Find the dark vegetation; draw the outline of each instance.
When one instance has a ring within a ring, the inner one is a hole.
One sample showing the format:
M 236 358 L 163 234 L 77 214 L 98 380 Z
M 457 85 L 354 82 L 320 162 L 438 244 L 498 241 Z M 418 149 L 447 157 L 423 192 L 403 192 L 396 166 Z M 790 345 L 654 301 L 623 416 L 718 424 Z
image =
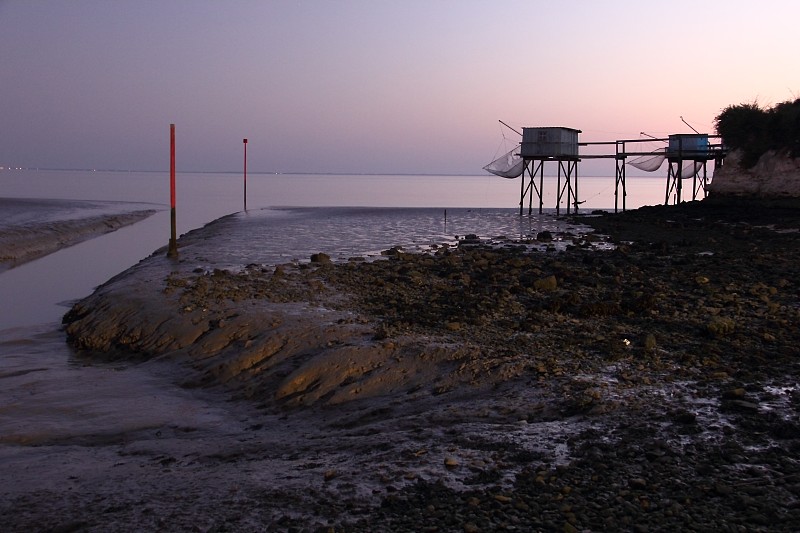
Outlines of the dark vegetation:
M 716 131 L 722 138 L 725 145 L 730 149 L 739 149 L 744 153 L 740 164 L 745 168 L 752 168 L 763 154 L 770 150 L 787 153 L 794 157 L 800 157 L 800 98 L 793 101 L 782 102 L 770 108 L 762 108 L 757 102 L 728 106 L 715 118 Z

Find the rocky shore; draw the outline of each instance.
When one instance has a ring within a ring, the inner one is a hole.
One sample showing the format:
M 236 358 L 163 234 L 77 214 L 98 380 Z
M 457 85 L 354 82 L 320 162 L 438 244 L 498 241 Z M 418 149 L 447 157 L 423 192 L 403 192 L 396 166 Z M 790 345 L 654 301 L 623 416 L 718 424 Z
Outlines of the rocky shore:
M 202 266 L 202 236 L 184 236 L 179 263 L 155 256 L 113 279 L 74 307 L 64 319 L 69 340 L 78 351 L 95 360 L 165 360 L 182 368 L 182 385 L 213 390 L 258 408 L 249 439 L 271 431 L 258 418 L 316 425 L 295 448 L 319 477 L 305 488 L 242 481 L 234 504 L 212 501 L 201 494 L 175 496 L 182 506 L 192 508 L 198 530 L 393 531 L 672 531 L 677 530 L 792 531 L 800 527 L 800 442 L 798 364 L 800 354 L 799 211 L 721 205 L 707 201 L 579 218 L 593 229 L 582 235 L 542 233 L 530 240 L 462 238 L 458 247 L 442 246 L 422 255 L 387 249 L 386 260 L 333 263 L 322 253 L 306 263 L 276 266 L 254 264 L 235 272 Z M 246 451 L 206 460 L 238 469 L 269 457 L 285 460 L 288 453 L 252 446 Z M 160 525 L 156 518 L 128 510 L 78 523 L 88 531 L 135 518 L 139 526 Z M 333 446 L 348 462 L 324 461 Z M 186 519 L 172 523 L 176 530 L 191 526 Z M 556 252 L 555 242 L 569 246 Z

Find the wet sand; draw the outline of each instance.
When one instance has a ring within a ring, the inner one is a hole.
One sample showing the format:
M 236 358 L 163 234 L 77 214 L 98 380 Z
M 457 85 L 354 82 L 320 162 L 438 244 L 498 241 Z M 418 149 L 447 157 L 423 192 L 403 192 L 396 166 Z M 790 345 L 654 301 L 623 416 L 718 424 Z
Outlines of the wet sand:
M 225 411 L 220 432 L 195 420 L 159 422 L 146 431 L 116 430 L 100 435 L 7 442 L 4 470 L 24 482 L 4 489 L 0 518 L 17 528 L 217 530 L 479 531 L 494 530 L 793 530 L 800 521 L 800 471 L 795 457 L 800 443 L 798 365 L 800 217 L 797 210 L 757 210 L 703 203 L 582 218 L 599 233 L 542 233 L 533 241 L 463 239 L 458 247 L 442 246 L 426 254 L 387 250 L 387 260 L 331 263 L 325 255 L 283 266 L 251 264 L 235 270 L 220 270 L 207 259 L 215 224 L 182 236 L 178 262 L 157 254 L 109 281 L 65 316 L 66 332 L 81 361 L 150 371 L 184 387 L 180 393 Z M 47 481 L 19 457 L 69 452 L 78 464 L 100 464 L 100 469 L 52 466 Z
M 3 220 L 0 224 L 0 271 L 16 266 L 73 245 L 137 222 L 154 214 L 156 209 L 133 209 L 132 204 L 105 202 L 88 202 L 60 200 L 6 198 L 0 198 L 0 209 L 4 214 Z

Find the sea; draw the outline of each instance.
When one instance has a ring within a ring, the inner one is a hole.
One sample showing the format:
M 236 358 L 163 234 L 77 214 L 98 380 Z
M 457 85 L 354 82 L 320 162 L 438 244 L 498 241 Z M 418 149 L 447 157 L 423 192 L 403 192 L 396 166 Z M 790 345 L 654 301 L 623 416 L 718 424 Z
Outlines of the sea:
M 523 204 L 523 217 L 519 217 L 520 179 L 507 179 L 486 175 L 255 174 L 178 172 L 176 176 L 176 223 L 178 236 L 223 216 L 244 211 L 249 215 L 270 219 L 265 228 L 270 234 L 269 253 L 262 256 L 262 262 L 278 262 L 306 257 L 308 253 L 323 252 L 333 255 L 362 255 L 392 246 L 440 242 L 469 232 L 484 236 L 525 234 L 544 227 L 555 213 L 559 186 L 557 177 L 545 177 L 542 189 L 545 215 L 538 215 L 538 197 L 533 197 L 533 216 L 528 217 L 528 197 Z M 98 203 L 127 204 L 158 209 L 157 214 L 136 224 L 65 249 L 0 273 L 0 331 L 12 327 L 57 323 L 72 301 L 88 295 L 93 288 L 167 244 L 170 236 L 170 178 L 167 172 L 68 170 L 4 170 L 0 172 L 0 197 L 67 200 L 75 202 L 73 216 L 80 216 L 81 206 L 89 201 L 96 212 Z M 579 177 L 579 211 L 585 213 L 601 209 L 615 209 L 615 181 L 613 177 Z M 663 202 L 666 179 L 654 177 L 628 177 L 626 205 L 629 209 Z M 38 214 L 29 212 L 25 222 L 36 223 Z M 559 212 L 566 213 L 566 199 L 563 194 Z
M 69 350 L 60 321 L 73 302 L 89 295 L 94 288 L 167 245 L 170 235 L 170 188 L 168 172 L 17 170 L 0 170 L 0 198 L 60 199 L 72 218 L 97 213 L 97 209 L 153 208 L 157 214 L 137 223 L 0 272 L 0 465 L 41 465 L 43 449 L 18 445 L 61 437 L 126 431 L 129 425 L 167 424 L 186 416 L 188 404 L 195 413 L 214 413 L 217 407 L 131 364 L 123 370 L 88 361 Z M 307 259 L 311 253 L 324 252 L 337 259 L 374 255 L 392 246 L 419 248 L 454 241 L 469 232 L 484 237 L 533 235 L 556 224 L 557 177 L 545 177 L 542 189 L 545 214 L 539 215 L 535 198 L 533 214 L 528 216 L 527 202 L 520 217 L 520 181 L 485 175 L 393 175 L 247 174 L 179 172 L 176 177 L 176 219 L 178 236 L 230 215 L 253 224 L 252 239 L 242 242 L 218 236 L 214 248 L 234 262 L 281 263 Z M 614 208 L 614 177 L 579 177 L 580 212 Z M 663 203 L 666 178 L 628 177 L 626 208 Z M 3 213 L 0 224 L 45 222 L 53 213 Z M 196 424 L 211 423 L 205 417 Z M 563 201 L 559 211 L 567 211 Z

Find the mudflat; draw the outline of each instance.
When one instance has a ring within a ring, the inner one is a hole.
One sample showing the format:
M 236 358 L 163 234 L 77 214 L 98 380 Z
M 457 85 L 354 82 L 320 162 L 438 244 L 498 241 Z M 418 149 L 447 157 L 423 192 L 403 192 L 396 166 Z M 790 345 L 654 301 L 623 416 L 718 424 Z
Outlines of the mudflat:
M 227 399 L 247 421 L 239 430 L 214 439 L 213 453 L 186 437 L 191 454 L 158 448 L 148 436 L 94 444 L 129 461 L 135 447 L 147 483 L 132 471 L 126 490 L 82 484 L 65 500 L 55 500 L 48 490 L 17 492 L 0 507 L 2 520 L 20 527 L 74 526 L 85 530 L 163 528 L 384 531 L 589 530 L 794 530 L 800 522 L 800 442 L 798 364 L 800 353 L 799 210 L 717 204 L 706 201 L 579 218 L 592 229 L 582 234 L 539 234 L 535 242 L 568 241 L 567 251 L 541 251 L 525 241 L 485 242 L 473 237 L 422 255 L 387 249 L 386 260 L 333 263 L 322 253 L 301 264 L 247 265 L 233 272 L 203 265 L 206 228 L 182 236 L 178 261 L 157 254 L 106 283 L 68 312 L 64 325 L 70 342 L 84 358 L 172 365 L 176 383 Z M 218 486 L 199 475 L 199 464 L 211 469 L 236 490 L 220 500 Z M 190 488 L 164 502 L 151 496 L 169 491 L 168 483 Z M 75 510 L 100 499 L 105 508 L 76 517 Z M 171 427 L 171 433 L 191 435 L 192 428 Z
M 64 200 L 9 198 L 0 198 L 0 209 L 5 214 L 0 226 L 0 271 L 16 266 L 73 245 L 137 222 L 154 214 L 156 209 L 125 209 L 124 203 L 98 202 L 88 202 Z M 101 213 L 91 214 L 97 210 Z

